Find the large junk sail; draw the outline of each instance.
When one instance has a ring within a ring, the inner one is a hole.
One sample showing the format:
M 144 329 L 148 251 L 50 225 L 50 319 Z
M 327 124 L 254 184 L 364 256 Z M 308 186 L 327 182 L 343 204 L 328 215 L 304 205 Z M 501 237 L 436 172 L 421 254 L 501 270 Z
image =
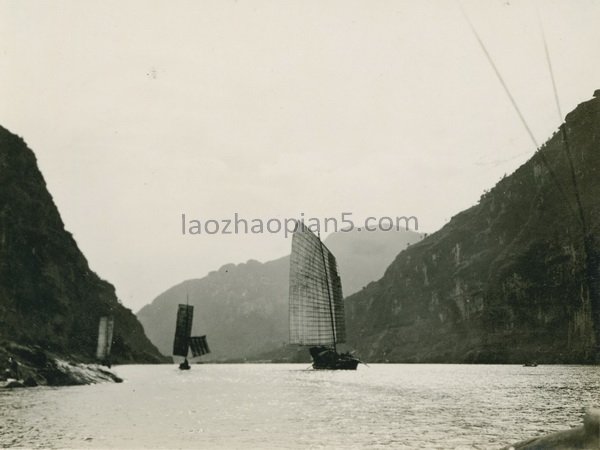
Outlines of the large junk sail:
M 105 316 L 101 317 L 99 322 L 98 339 L 96 357 L 100 360 L 106 360 L 110 354 L 113 336 L 114 321 L 113 317 Z
M 300 221 L 292 239 L 292 250 L 290 263 L 289 306 L 290 344 L 333 346 L 337 343 L 345 342 L 346 336 L 342 288 L 335 257 L 311 230 Z
M 193 319 L 193 311 L 194 307 L 191 305 L 187 305 L 179 304 L 177 313 L 176 328 L 173 346 L 173 355 L 187 357 L 188 351 L 189 341 L 191 334 Z

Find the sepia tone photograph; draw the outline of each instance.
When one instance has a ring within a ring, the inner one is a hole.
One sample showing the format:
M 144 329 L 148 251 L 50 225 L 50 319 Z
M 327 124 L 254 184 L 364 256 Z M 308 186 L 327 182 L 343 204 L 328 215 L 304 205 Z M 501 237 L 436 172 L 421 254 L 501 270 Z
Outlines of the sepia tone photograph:
M 541 450 L 600 449 L 600 28 L 600 0 L 0 0 L 0 447 L 19 449 L 465 449 Z

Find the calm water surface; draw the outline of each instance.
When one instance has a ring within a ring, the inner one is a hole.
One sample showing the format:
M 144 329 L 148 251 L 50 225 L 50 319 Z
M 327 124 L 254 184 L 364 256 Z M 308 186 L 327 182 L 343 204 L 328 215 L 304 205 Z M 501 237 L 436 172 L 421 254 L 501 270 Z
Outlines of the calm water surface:
M 114 370 L 127 381 L 121 384 L 99 384 L 93 386 L 4 390 L 0 392 L 0 445 L 7 447 L 101 448 L 434 448 L 495 448 L 536 435 L 581 425 L 584 406 L 600 405 L 600 367 L 580 366 L 542 366 L 531 368 L 518 366 L 432 365 L 361 365 L 356 372 L 305 371 L 306 365 L 208 365 L 195 365 L 187 372 L 179 371 L 175 365 L 151 366 L 119 366 Z

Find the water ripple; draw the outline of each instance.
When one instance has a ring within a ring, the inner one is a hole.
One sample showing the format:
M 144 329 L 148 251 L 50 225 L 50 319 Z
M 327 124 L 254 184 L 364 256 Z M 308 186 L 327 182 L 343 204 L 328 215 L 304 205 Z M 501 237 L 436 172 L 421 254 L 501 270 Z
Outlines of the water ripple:
M 581 424 L 584 406 L 600 405 L 600 367 L 580 366 L 540 366 L 536 368 L 513 366 L 431 365 L 374 365 L 369 368 L 361 366 L 357 372 L 305 371 L 305 365 L 198 365 L 188 372 L 181 372 L 173 366 L 121 366 L 116 371 L 128 381 L 121 384 L 101 384 L 81 387 L 8 390 L 0 392 L 0 445 L 4 447 L 65 448 L 307 448 L 481 449 L 497 448 L 512 442 Z

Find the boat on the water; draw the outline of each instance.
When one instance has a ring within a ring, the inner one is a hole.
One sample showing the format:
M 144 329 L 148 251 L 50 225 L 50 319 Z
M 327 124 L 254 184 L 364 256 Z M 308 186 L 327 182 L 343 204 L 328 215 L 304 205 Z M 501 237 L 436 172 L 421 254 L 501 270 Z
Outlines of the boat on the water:
M 207 343 L 206 335 L 192 337 L 191 335 L 193 320 L 193 316 L 194 306 L 187 304 L 179 304 L 177 313 L 176 326 L 173 348 L 173 356 L 184 356 L 184 361 L 180 363 L 179 370 L 189 370 L 191 367 L 187 358 L 190 349 L 192 353 L 192 357 L 198 357 L 210 353 L 210 350 Z
M 96 357 L 100 363 L 110 368 L 111 366 L 110 355 L 113 338 L 114 318 L 109 316 L 102 316 L 99 321 L 98 335 Z
M 341 370 L 355 370 L 361 361 L 349 353 L 338 353 L 337 344 L 346 342 L 346 333 L 342 287 L 335 257 L 316 235 L 302 222 L 298 222 L 292 238 L 292 249 L 290 263 L 289 292 L 289 315 L 290 343 L 309 347 L 314 369 Z
M 527 363 L 523 364 L 523 367 L 536 367 L 539 365 L 535 362 L 525 362 Z

